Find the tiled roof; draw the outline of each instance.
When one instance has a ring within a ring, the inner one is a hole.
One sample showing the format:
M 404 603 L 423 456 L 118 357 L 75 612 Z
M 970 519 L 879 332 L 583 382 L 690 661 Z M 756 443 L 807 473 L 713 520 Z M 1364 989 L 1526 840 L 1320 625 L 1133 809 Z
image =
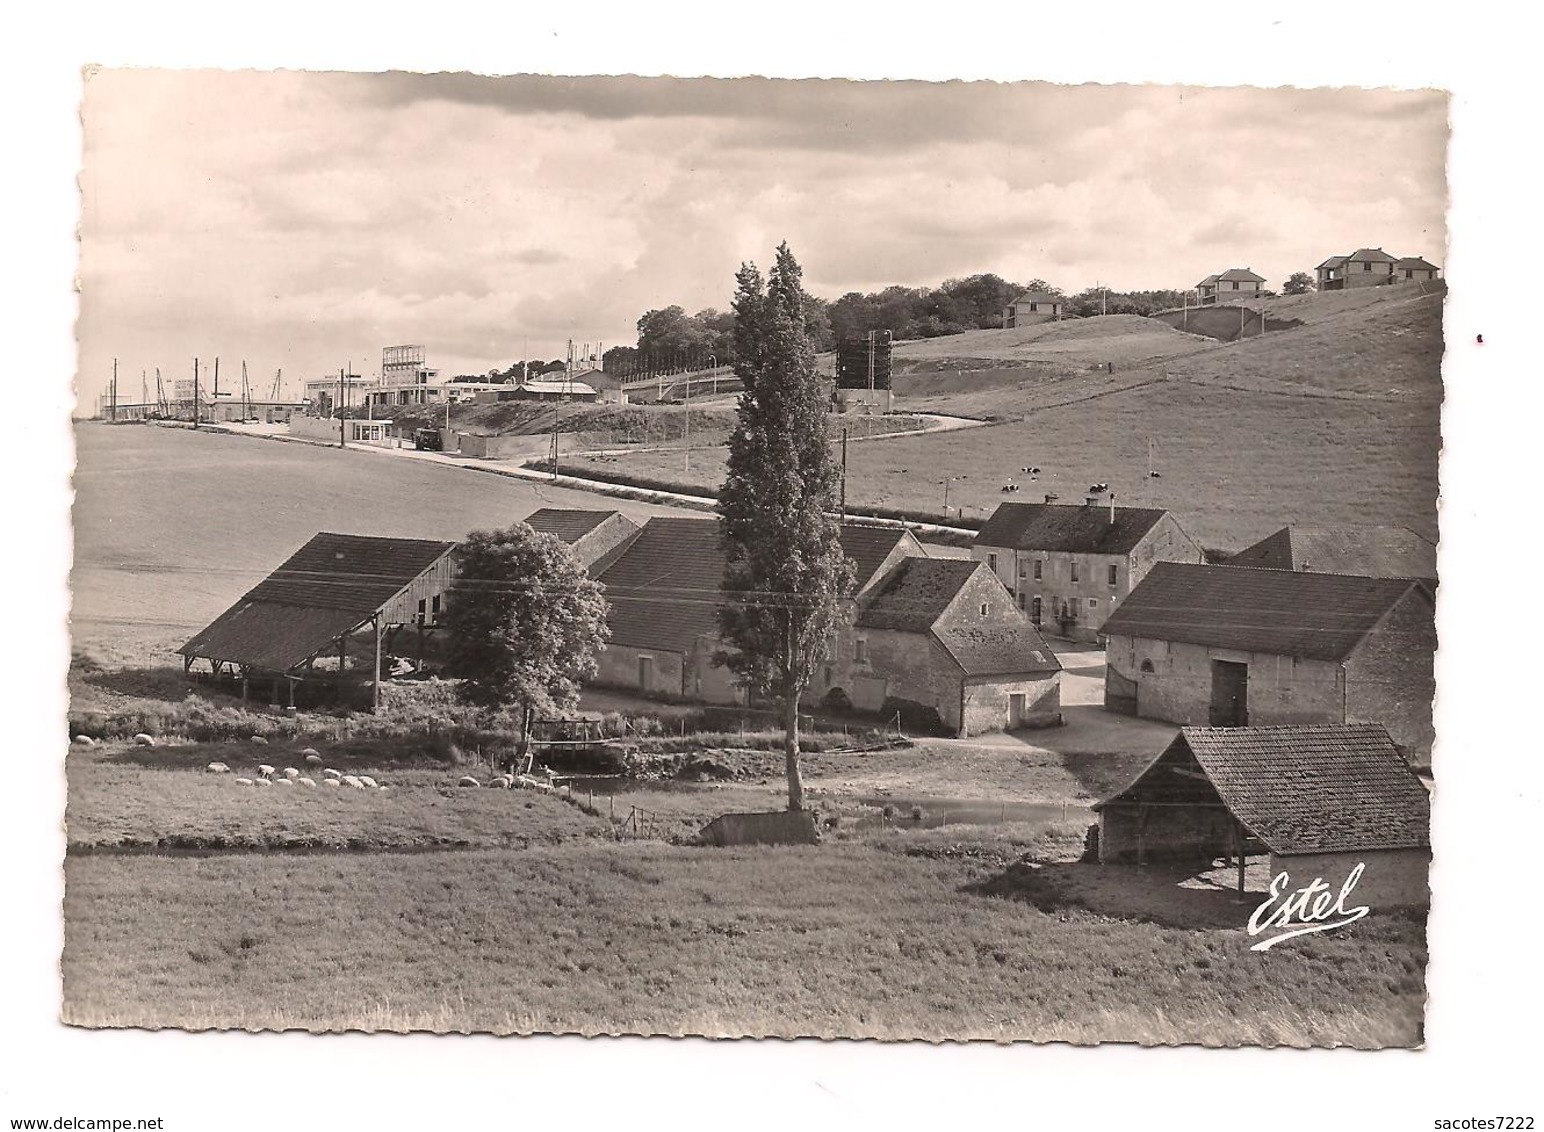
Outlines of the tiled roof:
M 1204 799 L 1183 772 L 1187 763 L 1199 767 L 1229 811 L 1274 853 L 1284 855 L 1429 847 L 1429 795 L 1382 727 L 1374 724 L 1245 728 L 1182 728 L 1175 740 L 1129 787 L 1094 807 L 1169 799 L 1203 805 Z
M 598 575 L 608 601 L 611 645 L 677 652 L 688 652 L 699 637 L 718 634 L 716 611 L 720 603 L 725 561 L 720 525 L 715 518 L 651 517 L 617 558 Z
M 1316 270 L 1321 269 L 1333 269 L 1343 266 L 1347 261 L 1347 257 L 1342 255 L 1336 255 L 1328 258 L 1317 266 Z
M 1089 504 L 1001 503 L 975 537 L 973 546 L 1039 551 L 1114 554 L 1128 554 L 1166 513 L 1162 509 L 1115 507 L 1115 522 L 1111 522 L 1109 504 Z
M 536 531 L 554 535 L 567 544 L 572 545 L 613 515 L 618 514 L 616 510 L 585 510 L 561 508 L 540 508 L 526 518 L 525 522 Z
M 884 561 L 898 545 L 904 542 L 911 544 L 913 552 L 921 556 L 927 554 L 908 531 L 902 528 L 866 525 L 849 521 L 842 526 L 840 538 L 842 549 L 855 564 L 855 590 L 860 590 L 872 580 Z
M 1420 256 L 1404 257 L 1398 259 L 1395 264 L 1397 269 L 1427 270 L 1440 270 L 1437 266 L 1426 261 Z
M 1339 661 L 1351 652 L 1384 615 L 1413 589 L 1430 599 L 1422 584 L 1408 579 L 1387 579 L 1231 566 L 1196 565 L 1158 562 L 1104 624 L 1100 633 L 1272 654 Z
M 999 624 L 979 624 L 947 625 L 933 629 L 933 634 L 968 677 L 980 677 L 1059 672 L 1061 666 L 1058 659 L 1029 621 L 1025 619 Z
M 1217 283 L 1219 280 L 1219 276 L 1215 274 L 1207 276 L 1196 285 L 1199 287 L 1205 287 Z
M 244 600 L 354 611 L 366 616 L 386 602 L 456 546 L 450 542 L 323 533 L 318 534 L 245 596 Z
M 1400 526 L 1293 526 L 1285 527 L 1232 557 L 1228 565 L 1390 578 L 1437 578 L 1436 547 L 1411 529 Z
M 1264 277 L 1257 275 L 1249 269 L 1242 269 L 1234 268 L 1226 271 L 1219 276 L 1219 281 L 1238 281 L 1265 282 Z
M 1396 258 L 1379 248 L 1361 248 L 1347 257 L 1348 262 L 1367 262 L 1394 263 Z
M 922 633 L 928 632 L 976 571 L 986 569 L 985 564 L 973 559 L 957 559 L 909 557 L 902 560 L 872 590 L 856 621 L 859 627 Z
M 358 611 L 282 604 L 243 598 L 179 649 L 181 655 L 242 664 L 273 672 L 287 672 L 321 651 L 340 636 L 361 625 L 369 616 Z
M 1064 298 L 1046 292 L 1034 291 L 1028 291 L 1021 294 L 1013 301 L 1013 305 L 1032 302 L 1063 303 Z

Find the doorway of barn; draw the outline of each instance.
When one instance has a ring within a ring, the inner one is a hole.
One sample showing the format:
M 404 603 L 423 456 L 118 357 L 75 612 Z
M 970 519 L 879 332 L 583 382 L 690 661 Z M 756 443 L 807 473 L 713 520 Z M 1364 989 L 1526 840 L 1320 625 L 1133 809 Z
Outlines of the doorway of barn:
M 1219 727 L 1242 727 L 1248 725 L 1247 695 L 1248 681 L 1248 667 L 1247 663 L 1213 660 L 1212 665 L 1212 688 L 1209 717 L 1209 725 Z

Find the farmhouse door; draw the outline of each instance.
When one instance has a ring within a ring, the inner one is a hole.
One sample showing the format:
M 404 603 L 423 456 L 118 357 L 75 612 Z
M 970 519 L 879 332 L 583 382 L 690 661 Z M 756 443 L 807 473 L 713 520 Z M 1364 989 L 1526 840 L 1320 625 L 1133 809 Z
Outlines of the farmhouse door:
M 1247 701 L 1248 665 L 1243 663 L 1215 660 L 1212 663 L 1212 688 L 1209 718 L 1210 725 L 1221 727 L 1246 727 L 1248 722 Z
M 1008 726 L 1010 730 L 1022 727 L 1025 714 L 1026 695 L 1021 693 L 1011 693 L 1009 697 L 1009 715 Z
M 1042 600 L 1040 596 L 1036 596 L 1032 599 L 1031 606 L 1031 618 L 1033 623 L 1037 629 L 1042 625 Z
M 652 689 L 654 678 L 654 659 L 649 656 L 639 656 L 638 661 L 638 683 L 641 690 L 646 692 Z

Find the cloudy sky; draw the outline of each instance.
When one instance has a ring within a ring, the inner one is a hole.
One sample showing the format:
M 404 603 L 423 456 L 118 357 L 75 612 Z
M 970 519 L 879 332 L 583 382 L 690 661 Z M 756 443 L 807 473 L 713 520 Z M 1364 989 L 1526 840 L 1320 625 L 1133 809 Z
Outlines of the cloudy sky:
M 1446 99 L 1438 93 L 1176 87 L 517 77 L 106 70 L 85 83 L 79 396 L 89 404 L 119 358 L 121 396 L 137 396 L 140 371 L 188 377 L 194 356 L 222 359 L 222 386 L 244 358 L 254 376 L 319 377 L 351 361 L 356 372 L 377 373 L 382 345 L 421 342 L 445 374 L 482 372 L 526 356 L 561 357 L 567 341 L 632 344 L 638 315 L 654 306 L 725 307 L 741 261 L 768 262 L 778 241 L 790 241 L 812 291 L 828 298 L 896 283 L 917 286 L 987 270 L 1021 282 L 1038 276 L 1071 291 L 1100 282 L 1122 288 L 1181 287 L 1229 266 L 1250 266 L 1274 285 L 1330 255 L 1368 244 L 1444 262 Z

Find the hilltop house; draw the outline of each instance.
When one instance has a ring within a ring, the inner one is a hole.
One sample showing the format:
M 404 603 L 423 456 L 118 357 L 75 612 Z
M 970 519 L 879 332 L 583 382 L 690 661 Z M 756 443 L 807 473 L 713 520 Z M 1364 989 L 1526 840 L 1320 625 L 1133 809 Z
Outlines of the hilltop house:
M 1434 588 L 1437 575 L 1436 546 L 1408 527 L 1388 525 L 1345 526 L 1313 526 L 1293 525 L 1284 527 L 1228 559 L 1229 565 L 1386 578 L 1415 578 L 1428 580 Z
M 1197 284 L 1200 305 L 1212 305 L 1221 302 L 1244 300 L 1259 297 L 1265 279 L 1248 269 L 1233 268 L 1217 275 L 1210 275 Z
M 1417 278 L 1416 269 L 1412 264 L 1410 276 L 1396 275 L 1396 263 L 1402 262 L 1380 248 L 1362 248 L 1346 256 L 1331 256 L 1316 268 L 1316 286 L 1319 292 L 1389 284 L 1399 278 Z M 1428 269 L 1433 273 L 1429 278 L 1435 278 L 1436 268 L 1420 260 L 1423 272 Z
M 923 722 L 937 724 L 960 737 L 987 731 L 1060 724 L 1059 661 L 1014 602 L 1005 587 L 983 563 L 966 559 L 907 557 L 891 569 L 860 604 L 853 645 L 854 668 L 864 673 L 853 686 L 873 685 L 864 697 Z
M 1098 627 L 1157 561 L 1201 563 L 1204 553 L 1166 510 L 1115 506 L 1113 493 L 1090 492 L 1082 505 L 1056 504 L 1052 495 L 1043 503 L 1006 503 L 999 506 L 973 541 L 971 554 L 1002 580 L 1018 606 L 1037 628 L 1050 623 L 1064 636 L 1087 641 L 1096 640 Z
M 1124 789 L 1093 807 L 1099 816 L 1100 863 L 1170 859 L 1212 860 L 1268 852 L 1271 876 L 1286 871 L 1298 887 L 1321 877 L 1334 893 L 1360 865 L 1354 890 L 1357 903 L 1379 908 L 1428 902 L 1430 796 L 1381 726 L 1352 725 L 1182 729 L 1170 745 Z
M 1158 563 L 1101 628 L 1107 638 L 1105 708 L 1180 724 L 1221 726 L 1382 723 L 1407 757 L 1423 762 L 1431 750 L 1435 652 L 1434 597 L 1426 582 L 1404 578 L 1376 578 L 1259 568 Z
M 536 531 L 553 535 L 565 543 L 593 577 L 599 574 L 620 552 L 623 546 L 638 534 L 640 525 L 616 510 L 587 510 L 556 508 L 540 508 L 524 521 Z
M 1402 257 L 1395 262 L 1393 269 L 1393 277 L 1396 282 L 1411 281 L 1420 281 L 1424 282 L 1435 281 L 1439 276 L 1440 268 L 1426 261 L 1421 257 Z
M 1039 291 L 1030 291 L 1020 295 L 1004 309 L 1003 328 L 1010 329 L 1062 318 L 1064 301 L 1061 297 Z

